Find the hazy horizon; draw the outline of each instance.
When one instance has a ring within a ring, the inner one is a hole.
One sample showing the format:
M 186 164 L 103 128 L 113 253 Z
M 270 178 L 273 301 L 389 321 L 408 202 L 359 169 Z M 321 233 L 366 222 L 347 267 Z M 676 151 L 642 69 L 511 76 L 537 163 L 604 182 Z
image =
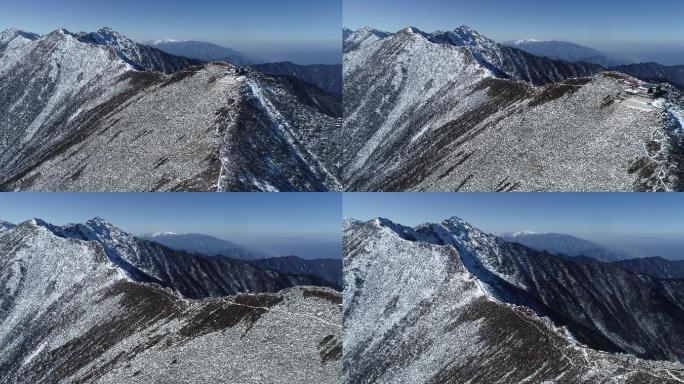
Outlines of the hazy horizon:
M 218 0 L 199 0 L 192 2 L 172 2 L 157 0 L 138 2 L 131 0 L 124 0 L 114 3 L 95 3 L 82 0 L 70 0 L 57 3 L 44 0 L 23 1 L 9 0 L 3 2 L 3 11 L 0 15 L 0 25 L 2 30 L 12 27 L 43 35 L 61 28 L 74 32 L 92 32 L 107 26 L 140 43 L 166 39 L 202 41 L 227 47 L 269 61 L 292 61 L 299 64 L 337 64 L 341 62 L 341 0 L 324 1 L 304 0 L 288 3 L 275 0 L 261 0 L 257 2 L 229 2 Z

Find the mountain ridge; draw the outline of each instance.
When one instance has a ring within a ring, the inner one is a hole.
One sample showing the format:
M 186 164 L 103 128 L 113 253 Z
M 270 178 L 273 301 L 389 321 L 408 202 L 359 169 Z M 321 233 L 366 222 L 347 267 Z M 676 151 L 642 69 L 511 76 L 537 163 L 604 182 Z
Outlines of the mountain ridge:
M 308 276 L 287 275 L 255 268 L 250 263 L 225 257 L 217 258 L 177 251 L 149 241 L 139 239 L 132 235 L 123 231 L 101 218 L 94 218 L 83 224 L 69 224 L 62 226 L 56 226 L 39 219 L 32 219 L 17 226 L 42 228 L 61 238 L 95 242 L 101 246 L 111 263 L 126 277 L 133 282 L 152 283 L 171 290 L 186 297 L 196 299 L 208 297 L 220 297 L 245 292 L 275 292 L 296 285 L 327 285 Z
M 684 376 L 681 363 L 643 360 L 630 355 L 600 351 L 579 343 L 566 328 L 557 326 L 547 317 L 541 317 L 527 306 L 501 301 L 501 281 L 495 276 L 486 274 L 492 260 L 476 253 L 489 247 L 491 238 L 480 237 L 476 229 L 460 219 L 453 218 L 438 224 L 427 224 L 415 227 L 405 227 L 385 219 L 376 219 L 365 222 L 350 220 L 344 221 L 345 279 L 344 306 L 344 375 L 350 381 L 425 383 L 448 383 L 469 381 L 475 383 L 507 383 L 528 380 L 537 382 L 572 383 L 578 382 L 599 383 L 610 381 L 625 383 L 675 383 Z M 521 299 L 525 291 L 510 289 L 508 297 Z
M 346 190 L 370 191 L 621 191 L 680 190 L 682 149 L 678 132 L 679 123 L 668 116 L 682 109 L 677 89 L 667 88 L 667 95 L 652 102 L 634 96 L 645 83 L 628 75 L 609 71 L 598 65 L 566 63 L 538 57 L 514 48 L 502 46 L 468 28 L 428 34 L 412 27 L 393 34 L 379 35 L 367 28 L 348 35 L 344 53 L 344 85 L 345 103 L 343 168 L 342 181 Z M 653 147 L 653 155 L 644 155 Z M 655 131 L 645 127 L 659 127 Z
M 284 380 L 295 383 L 305 383 L 312 379 L 325 383 L 336 383 L 340 369 L 338 350 L 340 341 L 339 328 L 331 324 L 340 323 L 339 306 L 334 302 L 340 297 L 334 290 L 316 287 L 292 287 L 276 293 L 240 293 L 223 297 L 209 297 L 193 300 L 156 284 L 131 281 L 110 264 L 106 249 L 98 242 L 77 239 L 77 228 L 51 227 L 42 221 L 30 220 L 0 234 L 0 331 L 0 381 L 8 383 L 43 382 L 103 382 L 114 383 L 183 381 L 189 383 L 198 383 L 231 380 L 250 381 L 254 364 L 259 367 L 260 377 L 268 381 Z M 62 232 L 73 237 L 57 237 L 53 231 Z M 243 355 L 245 359 L 229 358 Z
M 158 191 L 171 190 L 193 191 L 340 190 L 332 154 L 336 149 L 335 139 L 341 116 L 341 101 L 317 88 L 294 78 L 269 76 L 252 70 L 242 70 L 230 64 L 217 63 L 187 67 L 171 74 L 138 70 L 120 56 L 137 58 L 137 42 L 128 50 L 128 41 L 109 31 L 113 40 L 99 40 L 88 34 L 79 35 L 59 30 L 33 41 L 15 38 L 0 50 L 0 80 L 5 79 L 0 86 L 0 97 L 13 102 L 0 105 L 0 190 Z M 176 63 L 172 61 L 160 66 L 153 56 L 149 61 L 154 68 L 172 68 Z M 109 45 L 120 41 L 124 42 L 119 52 Z M 260 142 L 257 153 L 250 149 L 253 142 Z M 143 57 L 154 48 L 142 49 Z

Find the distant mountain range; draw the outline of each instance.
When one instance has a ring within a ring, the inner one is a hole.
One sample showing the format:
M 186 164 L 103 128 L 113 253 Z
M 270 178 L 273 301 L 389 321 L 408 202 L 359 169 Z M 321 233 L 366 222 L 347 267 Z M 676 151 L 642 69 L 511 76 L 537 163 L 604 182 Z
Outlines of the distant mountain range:
M 590 63 L 555 60 L 531 54 L 518 48 L 499 44 L 466 25 L 450 31 L 425 32 L 413 27 L 390 33 L 367 28 L 344 32 L 344 92 L 345 114 L 342 137 L 341 182 L 346 190 L 369 191 L 684 191 L 684 150 L 681 127 L 684 123 L 684 104 L 681 91 L 667 84 L 657 101 L 646 95 L 647 84 L 637 78 Z
M 612 263 L 590 263 L 535 250 L 485 233 L 463 220 L 454 217 L 441 222 L 409 227 L 380 218 L 365 222 L 349 219 L 344 222 L 344 373 L 346 382 L 481 383 L 555 382 L 560 383 L 676 383 L 684 380 L 682 365 L 684 358 L 684 280 L 659 278 L 635 273 Z
M 137 237 L 158 243 L 175 250 L 179 250 L 209 256 L 219 256 L 228 257 L 246 260 L 252 260 L 260 258 L 272 257 L 273 255 L 265 252 L 249 249 L 229 241 L 202 234 L 182 234 L 167 232 L 159 232 L 161 233 L 144 234 Z
M 609 69 L 625 73 L 645 81 L 667 82 L 679 88 L 684 90 L 684 65 L 668 66 L 653 62 L 643 63 L 631 63 L 626 59 L 616 58 L 602 52 L 570 42 L 556 41 L 518 40 L 503 43 L 506 45 L 514 47 L 536 55 L 569 62 L 583 62 L 597 64 Z
M 47 382 L 174 382 L 197 383 L 233 381 L 253 383 L 255 366 L 261 382 L 338 383 L 341 372 L 341 298 L 338 292 L 325 286 L 331 285 L 308 275 L 290 275 L 264 269 L 244 261 L 195 255 L 136 238 L 100 218 L 85 223 L 56 226 L 37 219 L 24 222 L 0 233 L 0 362 L 0 382 L 13 384 Z
M 205 64 L 137 43 L 106 27 L 94 33 L 72 33 L 63 29 L 42 36 L 9 29 L 0 35 L 0 168 L 0 190 L 81 191 L 319 191 L 340 190 L 337 165 L 342 107 L 340 98 L 306 82 L 287 76 L 274 76 L 225 63 Z
M 608 247 L 583 239 L 566 234 L 550 233 L 516 232 L 517 233 L 503 234 L 497 237 L 507 241 L 520 244 L 542 252 L 548 252 L 557 256 L 568 257 L 578 262 L 601 262 L 615 264 L 636 273 L 640 273 L 660 278 L 684 278 L 684 260 L 671 260 L 656 256 L 640 257 Z
M 611 262 L 633 258 L 633 256 L 622 253 L 618 251 L 610 250 L 606 247 L 584 239 L 565 234 L 549 233 L 516 232 L 518 233 L 503 234 L 498 237 L 504 240 L 521 244 L 539 251 L 545 251 L 556 255 L 563 256 L 577 257 L 582 256 L 589 257 L 604 262 Z
M 250 261 L 261 268 L 291 275 L 310 275 L 332 284 L 337 288 L 341 290 L 341 283 L 342 263 L 340 259 L 305 259 L 295 256 L 275 257 L 269 253 L 244 247 L 228 241 L 202 234 L 180 234 L 165 232 L 140 235 L 139 238 L 158 243 L 175 250 L 184 251 L 199 255 L 233 258 Z
M 244 66 L 254 64 L 254 61 L 238 51 L 211 43 L 199 41 L 156 40 L 158 41 L 146 42 L 147 45 L 177 56 L 181 56 L 206 62 L 211 61 L 226 61 L 238 66 Z
M 571 42 L 557 41 L 541 41 L 540 40 L 524 40 L 508 41 L 503 43 L 504 45 L 514 47 L 535 55 L 545 57 L 556 60 L 561 60 L 569 62 L 583 62 L 597 64 L 607 68 L 622 64 L 628 64 L 623 60 L 613 58 L 603 52 L 577 44 Z

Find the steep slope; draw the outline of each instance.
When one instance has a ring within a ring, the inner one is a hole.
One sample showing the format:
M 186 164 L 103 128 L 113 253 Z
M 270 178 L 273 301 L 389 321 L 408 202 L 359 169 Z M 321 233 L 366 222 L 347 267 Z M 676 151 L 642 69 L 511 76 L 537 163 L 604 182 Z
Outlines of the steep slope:
M 230 64 L 212 64 L 179 71 L 169 75 L 153 71 L 138 71 L 112 47 L 119 47 L 121 40 L 104 40 L 95 44 L 61 30 L 36 40 L 20 44 L 0 57 L 0 190 L 152 191 L 161 190 L 203 191 L 324 190 L 341 189 L 335 175 L 335 138 L 339 134 L 341 103 L 317 88 L 291 78 L 275 78 L 256 72 L 240 70 Z M 114 46 L 99 44 L 110 41 Z
M 521 244 L 536 250 L 549 252 L 558 255 L 562 255 L 574 257 L 583 256 L 589 257 L 604 262 L 611 262 L 631 258 L 627 255 L 618 253 L 596 243 L 569 235 L 554 233 L 542 233 L 516 232 L 518 233 L 500 235 L 499 237 L 504 240 Z
M 641 79 L 645 81 L 664 81 L 684 90 L 684 65 L 674 66 L 667 66 L 653 62 L 643 63 L 616 66 L 611 69 L 622 72 Z
M 206 42 L 196 41 L 157 40 L 159 41 L 148 42 L 147 45 L 161 50 L 170 54 L 203 61 L 225 61 L 238 66 L 252 65 L 252 61 L 239 52 L 229 48 Z
M 503 42 L 504 45 L 520 49 L 531 54 L 556 60 L 560 60 L 568 62 L 582 62 L 596 64 L 605 67 L 612 67 L 621 64 L 619 61 L 609 57 L 605 54 L 594 49 L 570 42 L 556 41 L 522 40 Z
M 299 65 L 289 62 L 279 62 L 277 63 L 269 63 L 252 65 L 252 68 L 267 74 L 292 76 L 316 86 L 334 95 L 342 95 L 342 65 L 325 65 L 321 64 L 307 65 Z
M 682 190 L 681 171 L 682 152 L 679 124 L 671 118 L 670 107 L 643 100 L 633 94 L 641 83 L 637 79 L 611 72 L 597 73 L 602 67 L 561 62 L 540 58 L 510 47 L 503 47 L 465 27 L 452 32 L 427 34 L 412 28 L 387 36 L 365 29 L 348 35 L 344 56 L 344 88 L 345 116 L 343 129 L 342 182 L 347 190 L 424 191 L 597 191 L 620 190 Z M 672 105 L 682 104 L 673 92 L 666 97 Z
M 338 99 L 319 89 L 295 78 L 287 77 L 274 77 L 256 72 L 249 72 L 241 78 L 241 90 L 235 115 L 221 115 L 216 116 L 226 128 L 219 144 L 222 165 L 219 181 L 219 190 L 246 191 L 324 191 L 341 189 L 338 167 L 341 129 L 342 105 Z
M 339 288 L 342 288 L 342 260 L 330 259 L 317 259 L 311 260 L 305 259 L 295 256 L 286 256 L 284 257 L 278 257 L 258 259 L 253 261 L 253 263 L 264 269 L 271 270 L 286 274 L 305 275 L 311 275 L 328 282 Z
M 303 383 L 313 381 L 327 383 L 339 383 L 339 324 L 340 318 L 339 295 L 332 290 L 312 287 L 296 287 L 278 293 L 240 294 L 218 298 L 187 299 L 157 285 L 140 283 L 126 277 L 129 273 L 109 261 L 107 248 L 100 241 L 87 241 L 55 236 L 52 228 L 37 221 L 30 221 L 0 235 L 0 361 L 0 380 L 4 383 L 48 382 L 133 383 L 180 381 L 190 383 L 237 381 L 248 383 L 260 383 L 281 381 Z
M 582 280 L 589 277 L 589 268 L 608 268 L 620 278 L 629 274 L 619 267 L 587 267 L 485 235 L 457 219 L 448 220 L 441 224 L 428 224 L 415 228 L 403 227 L 382 218 L 365 223 L 349 220 L 344 225 L 344 305 L 343 348 L 345 378 L 351 382 L 387 383 L 392 382 L 421 383 L 506 383 L 523 381 L 557 383 L 674 383 L 684 379 L 684 367 L 679 363 L 642 360 L 629 355 L 599 351 L 577 342 L 568 332 L 573 329 L 561 327 L 530 309 L 535 288 L 543 285 L 551 290 L 540 296 L 560 294 L 553 286 L 562 284 L 561 276 L 573 276 Z M 570 290 L 585 286 L 589 290 L 602 284 L 611 285 L 614 293 L 631 293 L 637 301 L 643 301 L 639 294 L 604 277 L 603 281 L 583 281 L 564 285 Z M 628 279 L 638 286 L 656 281 L 629 275 Z M 651 289 L 655 291 L 665 289 L 659 284 L 682 284 L 658 280 Z M 535 280 L 514 278 L 536 270 Z M 578 306 L 589 304 L 585 297 L 576 296 Z M 659 315 L 670 317 L 669 308 L 661 307 Z M 653 324 L 644 323 L 642 331 L 649 332 Z M 611 323 L 605 331 L 612 334 L 615 325 Z M 664 342 L 675 350 L 678 342 Z M 512 304 L 513 299 L 527 302 L 523 305 Z M 615 304 L 615 297 L 603 302 Z M 662 332 L 658 337 L 678 333 Z M 585 268 L 584 273 L 578 273 L 577 268 Z M 606 319 L 614 316 L 605 311 Z M 498 264 L 494 255 L 501 256 Z
M 252 260 L 271 256 L 266 253 L 247 249 L 239 245 L 229 241 L 202 234 L 182 234 L 165 232 L 142 235 L 138 236 L 138 238 L 158 243 L 172 249 L 209 256 L 222 256 L 246 260 Z
M 565 79 L 590 76 L 604 69 L 600 66 L 583 63 L 570 63 L 552 60 L 530 54 L 521 50 L 499 44 L 467 26 L 461 26 L 450 32 L 436 32 L 427 36 L 431 42 L 467 48 L 482 66 L 490 70 L 495 77 L 502 78 L 509 78 L 523 81 L 536 85 L 543 85 L 558 82 Z
M 641 258 L 617 261 L 613 264 L 619 265 L 633 272 L 646 274 L 652 276 L 662 278 L 671 278 L 684 279 L 684 260 L 670 260 L 659 257 L 648 257 L 644 258 Z

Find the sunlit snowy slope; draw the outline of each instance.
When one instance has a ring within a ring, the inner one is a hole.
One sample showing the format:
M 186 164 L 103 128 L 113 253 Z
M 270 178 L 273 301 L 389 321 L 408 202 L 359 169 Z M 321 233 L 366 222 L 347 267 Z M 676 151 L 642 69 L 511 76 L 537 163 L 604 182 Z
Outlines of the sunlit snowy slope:
M 632 273 L 609 263 L 584 264 L 508 242 L 482 232 L 459 218 L 451 218 L 439 224 L 425 224 L 411 229 L 380 218 L 367 222 L 346 220 L 344 226 L 344 374 L 348 382 L 381 383 L 652 383 L 677 383 L 684 379 L 684 329 L 680 320 L 684 314 L 684 280 L 660 279 Z
M 41 37 L 16 30 L 4 31 L 0 36 L 0 190 L 149 191 L 296 191 L 322 191 L 340 188 L 335 155 L 340 128 L 341 104 L 338 98 L 304 82 L 288 77 L 270 76 L 222 63 L 202 65 L 132 41 L 119 33 L 106 28 L 94 33 L 72 33 L 62 29 Z
M 600 65 L 556 61 L 532 55 L 516 48 L 500 45 L 468 27 L 461 27 L 449 32 L 425 33 L 413 27 L 395 33 L 388 33 L 366 28 L 353 32 L 345 30 L 344 59 L 344 88 L 345 116 L 343 130 L 342 183 L 347 190 L 475 191 L 585 191 L 682 190 L 682 123 L 671 118 L 672 110 L 681 110 L 680 92 L 671 87 L 658 100 L 632 95 L 644 82 L 623 74 L 605 71 Z
M 309 277 L 281 275 L 237 260 L 217 261 L 211 258 L 174 251 L 156 244 L 136 239 L 99 218 L 84 224 L 57 227 L 38 220 L 28 221 L 0 233 L 0 381 L 4 383 L 128 383 L 173 382 L 196 383 L 220 382 L 261 383 L 285 382 L 302 383 L 338 383 L 341 370 L 340 312 L 341 298 L 335 290 L 319 286 Z

